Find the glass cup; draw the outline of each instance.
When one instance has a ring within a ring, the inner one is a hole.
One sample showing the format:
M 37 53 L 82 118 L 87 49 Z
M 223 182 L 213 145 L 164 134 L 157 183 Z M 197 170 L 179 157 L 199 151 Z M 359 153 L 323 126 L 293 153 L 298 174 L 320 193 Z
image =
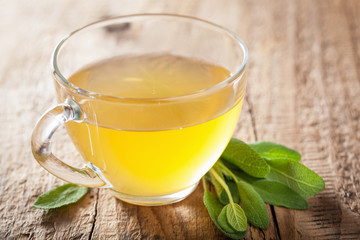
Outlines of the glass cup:
M 192 192 L 203 175 L 212 167 L 227 145 L 237 124 L 245 91 L 245 68 L 248 56 L 247 48 L 241 39 L 232 32 L 218 25 L 193 17 L 165 14 L 137 14 L 106 19 L 89 24 L 69 34 L 56 46 L 52 58 L 52 66 L 58 104 L 45 112 L 38 122 L 33 132 L 31 143 L 33 155 L 42 167 L 59 178 L 68 182 L 89 187 L 109 188 L 115 197 L 127 202 L 140 205 L 160 205 L 180 201 Z M 183 95 L 155 98 L 145 97 L 135 98 L 106 95 L 78 87 L 69 81 L 70 77 L 85 66 L 114 57 L 151 55 L 168 54 L 211 63 L 226 69 L 231 73 L 229 77 L 214 85 Z M 53 135 L 60 126 L 64 126 L 77 149 L 87 163 L 81 168 L 70 166 L 52 154 L 51 145 Z

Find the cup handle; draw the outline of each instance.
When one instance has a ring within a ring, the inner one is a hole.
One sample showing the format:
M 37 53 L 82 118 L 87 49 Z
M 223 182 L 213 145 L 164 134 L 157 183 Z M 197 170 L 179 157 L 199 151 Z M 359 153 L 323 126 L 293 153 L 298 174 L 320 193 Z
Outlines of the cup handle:
M 84 115 L 78 105 L 73 100 L 67 100 L 65 103 L 57 105 L 45 112 L 37 123 L 33 132 L 31 140 L 32 153 L 40 165 L 52 174 L 65 181 L 84 186 L 91 187 L 104 187 L 108 186 L 106 178 L 101 178 L 102 174 L 100 170 L 91 164 L 86 165 L 81 169 L 73 167 L 65 163 L 52 154 L 51 147 L 52 137 L 56 130 L 66 122 L 71 121 L 82 122 L 84 119 Z

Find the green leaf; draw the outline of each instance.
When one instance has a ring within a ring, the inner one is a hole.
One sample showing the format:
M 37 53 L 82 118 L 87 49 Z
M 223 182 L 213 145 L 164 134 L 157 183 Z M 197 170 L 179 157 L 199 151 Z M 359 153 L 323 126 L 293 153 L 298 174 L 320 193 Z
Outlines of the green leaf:
M 230 226 L 227 220 L 226 211 L 227 213 L 227 209 L 225 206 L 220 213 L 218 217 L 218 221 L 222 228 L 222 229 L 226 231 L 226 235 L 232 238 L 237 239 L 241 239 L 244 237 L 248 230 L 248 228 L 246 228 L 246 230 L 241 232 L 237 231 Z
M 267 179 L 283 183 L 295 191 L 304 198 L 310 197 L 316 194 L 325 188 L 324 180 L 314 172 L 298 162 L 293 161 L 289 161 L 285 159 L 278 159 L 276 160 L 268 160 L 267 162 L 271 167 L 271 171 L 266 177 Z
M 256 181 L 260 179 L 258 178 L 256 178 L 251 176 L 240 170 L 232 170 L 232 172 L 237 178 L 242 180 L 246 182 L 251 184 L 251 183 Z
M 232 138 L 222 155 L 221 158 L 226 161 L 230 162 L 238 167 L 248 174 L 254 177 L 261 178 L 265 177 L 269 173 L 270 169 L 269 165 L 263 160 L 261 156 L 257 153 L 250 147 L 247 144 L 240 140 L 235 138 Z
M 252 185 L 256 191 L 261 197 L 264 201 L 272 205 L 285 207 L 293 209 L 307 209 L 308 205 L 307 201 L 297 193 L 284 184 L 277 182 L 264 179 L 265 180 L 260 180 L 253 183 Z
M 244 237 L 246 233 L 247 229 L 243 232 L 238 232 L 234 230 L 230 232 L 229 232 L 223 228 L 220 224 L 218 220 L 218 218 L 221 212 L 224 207 L 220 202 L 216 196 L 208 190 L 204 180 L 204 196 L 203 198 L 204 204 L 207 209 L 211 219 L 217 227 L 219 229 L 227 236 L 234 239 L 240 239 Z
M 204 194 L 203 200 L 206 207 L 208 211 L 211 218 L 215 224 L 218 228 L 221 228 L 217 220 L 217 218 L 219 215 L 224 205 L 222 205 L 218 199 L 214 194 L 209 191 L 205 191 Z
M 228 222 L 226 214 L 227 212 L 227 206 L 224 206 L 218 217 L 218 222 L 219 224 L 225 231 L 229 233 L 234 232 L 234 233 L 237 232 Z
M 238 204 L 230 203 L 225 206 L 226 210 L 226 214 L 228 222 L 236 231 L 245 231 L 247 228 L 247 219 L 245 214 L 243 210 Z
M 249 146 L 257 152 L 260 156 L 269 160 L 280 159 L 285 159 L 293 161 L 300 161 L 301 157 L 301 156 L 298 152 L 283 145 L 271 142 L 265 141 L 260 141 L 260 142 L 249 144 Z
M 33 207 L 43 209 L 52 209 L 60 207 L 66 205 L 74 203 L 81 199 L 88 191 L 87 187 L 80 186 L 73 184 L 69 183 L 55 188 L 39 196 L 35 203 L 34 202 Z
M 240 195 L 241 205 L 246 215 L 248 221 L 253 225 L 262 229 L 266 229 L 268 227 L 269 223 L 269 218 L 266 206 L 263 200 L 258 193 L 254 190 L 252 186 L 245 182 L 241 181 L 240 180 L 237 184 L 238 190 Z
M 235 182 L 231 181 L 225 179 L 226 184 L 227 184 L 231 194 L 233 201 L 233 202 L 238 203 L 240 202 L 240 199 L 237 187 Z M 229 198 L 225 190 L 223 190 L 220 195 L 219 198 L 221 203 L 224 204 L 228 204 L 230 202 L 229 199 Z

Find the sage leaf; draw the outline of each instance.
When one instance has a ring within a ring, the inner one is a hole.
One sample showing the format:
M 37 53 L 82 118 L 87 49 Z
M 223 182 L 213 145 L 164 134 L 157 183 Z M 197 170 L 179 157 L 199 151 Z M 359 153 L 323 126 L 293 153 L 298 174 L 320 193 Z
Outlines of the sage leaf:
M 263 159 L 260 155 L 245 143 L 238 139 L 232 138 L 221 156 L 222 159 L 231 163 L 235 165 L 248 174 L 254 177 L 261 178 L 265 177 L 269 173 L 270 169 L 269 165 Z
M 257 152 L 260 156 L 269 160 L 280 159 L 285 159 L 293 161 L 300 161 L 301 157 L 301 156 L 298 152 L 283 145 L 267 141 L 262 141 L 254 143 L 248 145 Z
M 225 206 L 226 210 L 226 214 L 228 222 L 236 231 L 245 231 L 247 227 L 247 219 L 245 214 L 243 210 L 240 206 L 240 205 L 234 203 L 230 203 Z
M 43 209 L 52 209 L 62 207 L 62 206 L 74 203 L 78 201 L 88 192 L 88 188 L 87 187 L 79 186 L 74 184 L 68 183 L 57 187 L 40 195 L 36 201 L 33 205 L 33 207 Z
M 227 212 L 227 207 L 225 206 L 220 213 L 218 217 L 218 221 L 219 225 L 227 232 L 230 233 L 234 232 L 232 233 L 239 232 L 235 230 L 228 222 L 226 214 Z
M 240 180 L 237 184 L 241 202 L 241 206 L 245 213 L 248 221 L 253 225 L 262 229 L 266 229 L 268 227 L 269 223 L 269 218 L 266 206 L 263 200 L 259 194 L 254 190 L 252 186 L 245 182 L 241 181 Z
M 258 178 L 256 178 L 251 176 L 240 170 L 232 170 L 232 172 L 237 178 L 238 179 L 239 179 L 251 184 L 251 183 L 256 181 L 260 179 Z
M 220 229 L 222 229 L 217 220 L 218 217 L 224 206 L 213 193 L 208 190 L 205 180 L 203 178 L 203 183 L 204 193 L 203 200 L 204 204 L 207 209 L 210 216 L 216 226 Z
M 232 238 L 237 239 L 241 239 L 244 237 L 248 230 L 248 228 L 246 228 L 246 230 L 241 232 L 237 231 L 230 226 L 227 220 L 226 211 L 227 210 L 225 206 L 220 213 L 218 217 L 218 220 L 219 224 L 223 227 L 221 228 L 226 231 L 226 235 Z
M 220 230 L 227 236 L 234 239 L 241 239 L 245 236 L 247 229 L 243 232 L 238 232 L 234 230 L 233 229 L 230 233 L 222 227 L 223 226 L 219 224 L 218 218 L 221 212 L 224 207 L 220 202 L 216 196 L 208 190 L 205 183 L 204 184 L 204 195 L 203 200 L 204 204 L 208 211 L 210 217 L 219 230 Z
M 300 163 L 293 161 L 289 161 L 285 159 L 278 159 L 276 160 L 268 160 L 267 162 L 271 167 L 271 171 L 266 177 L 267 179 L 283 183 L 296 192 L 304 198 L 310 197 L 316 194 L 325 188 L 325 185 L 323 179 L 313 171 L 309 169 Z
M 230 181 L 225 179 L 225 181 L 229 189 L 234 203 L 239 203 L 240 201 L 240 199 L 236 183 L 232 181 Z M 229 203 L 230 203 L 229 198 L 225 190 L 223 189 L 219 197 L 220 202 L 225 205 Z
M 252 185 L 257 193 L 259 194 L 264 201 L 272 205 L 276 206 L 280 206 L 293 209 L 307 209 L 309 206 L 306 200 L 302 197 L 296 192 L 291 189 L 287 186 L 281 183 L 264 179 L 265 180 L 259 180 L 253 183 Z M 245 207 L 244 209 L 246 214 Z
M 204 196 L 203 198 L 204 204 L 206 207 L 211 218 L 215 224 L 218 228 L 221 228 L 217 220 L 218 217 L 220 213 L 224 206 L 225 205 L 222 205 L 218 199 L 214 194 L 209 191 L 204 191 Z

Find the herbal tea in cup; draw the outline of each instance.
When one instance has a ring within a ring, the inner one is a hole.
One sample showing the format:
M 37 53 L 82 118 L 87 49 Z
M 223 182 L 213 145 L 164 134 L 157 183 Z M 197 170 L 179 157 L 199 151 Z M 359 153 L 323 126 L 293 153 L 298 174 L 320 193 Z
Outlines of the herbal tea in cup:
M 160 205 L 178 201 L 184 198 L 192 192 L 203 175 L 210 169 L 220 156 L 230 139 L 237 124 L 245 89 L 244 71 L 247 59 L 247 50 L 242 41 L 234 34 L 217 25 L 198 19 L 182 16 L 158 14 L 145 14 L 120 17 L 103 20 L 86 26 L 72 33 L 56 47 L 53 57 L 53 64 L 57 97 L 59 104 L 45 113 L 38 123 L 33 133 L 32 144 L 34 156 L 45 169 L 64 180 L 84 186 L 110 188 L 115 196 L 127 202 L 142 205 Z M 51 153 L 51 136 L 60 125 L 65 125 L 69 135 L 77 149 L 88 163 L 81 170 L 65 164 Z

